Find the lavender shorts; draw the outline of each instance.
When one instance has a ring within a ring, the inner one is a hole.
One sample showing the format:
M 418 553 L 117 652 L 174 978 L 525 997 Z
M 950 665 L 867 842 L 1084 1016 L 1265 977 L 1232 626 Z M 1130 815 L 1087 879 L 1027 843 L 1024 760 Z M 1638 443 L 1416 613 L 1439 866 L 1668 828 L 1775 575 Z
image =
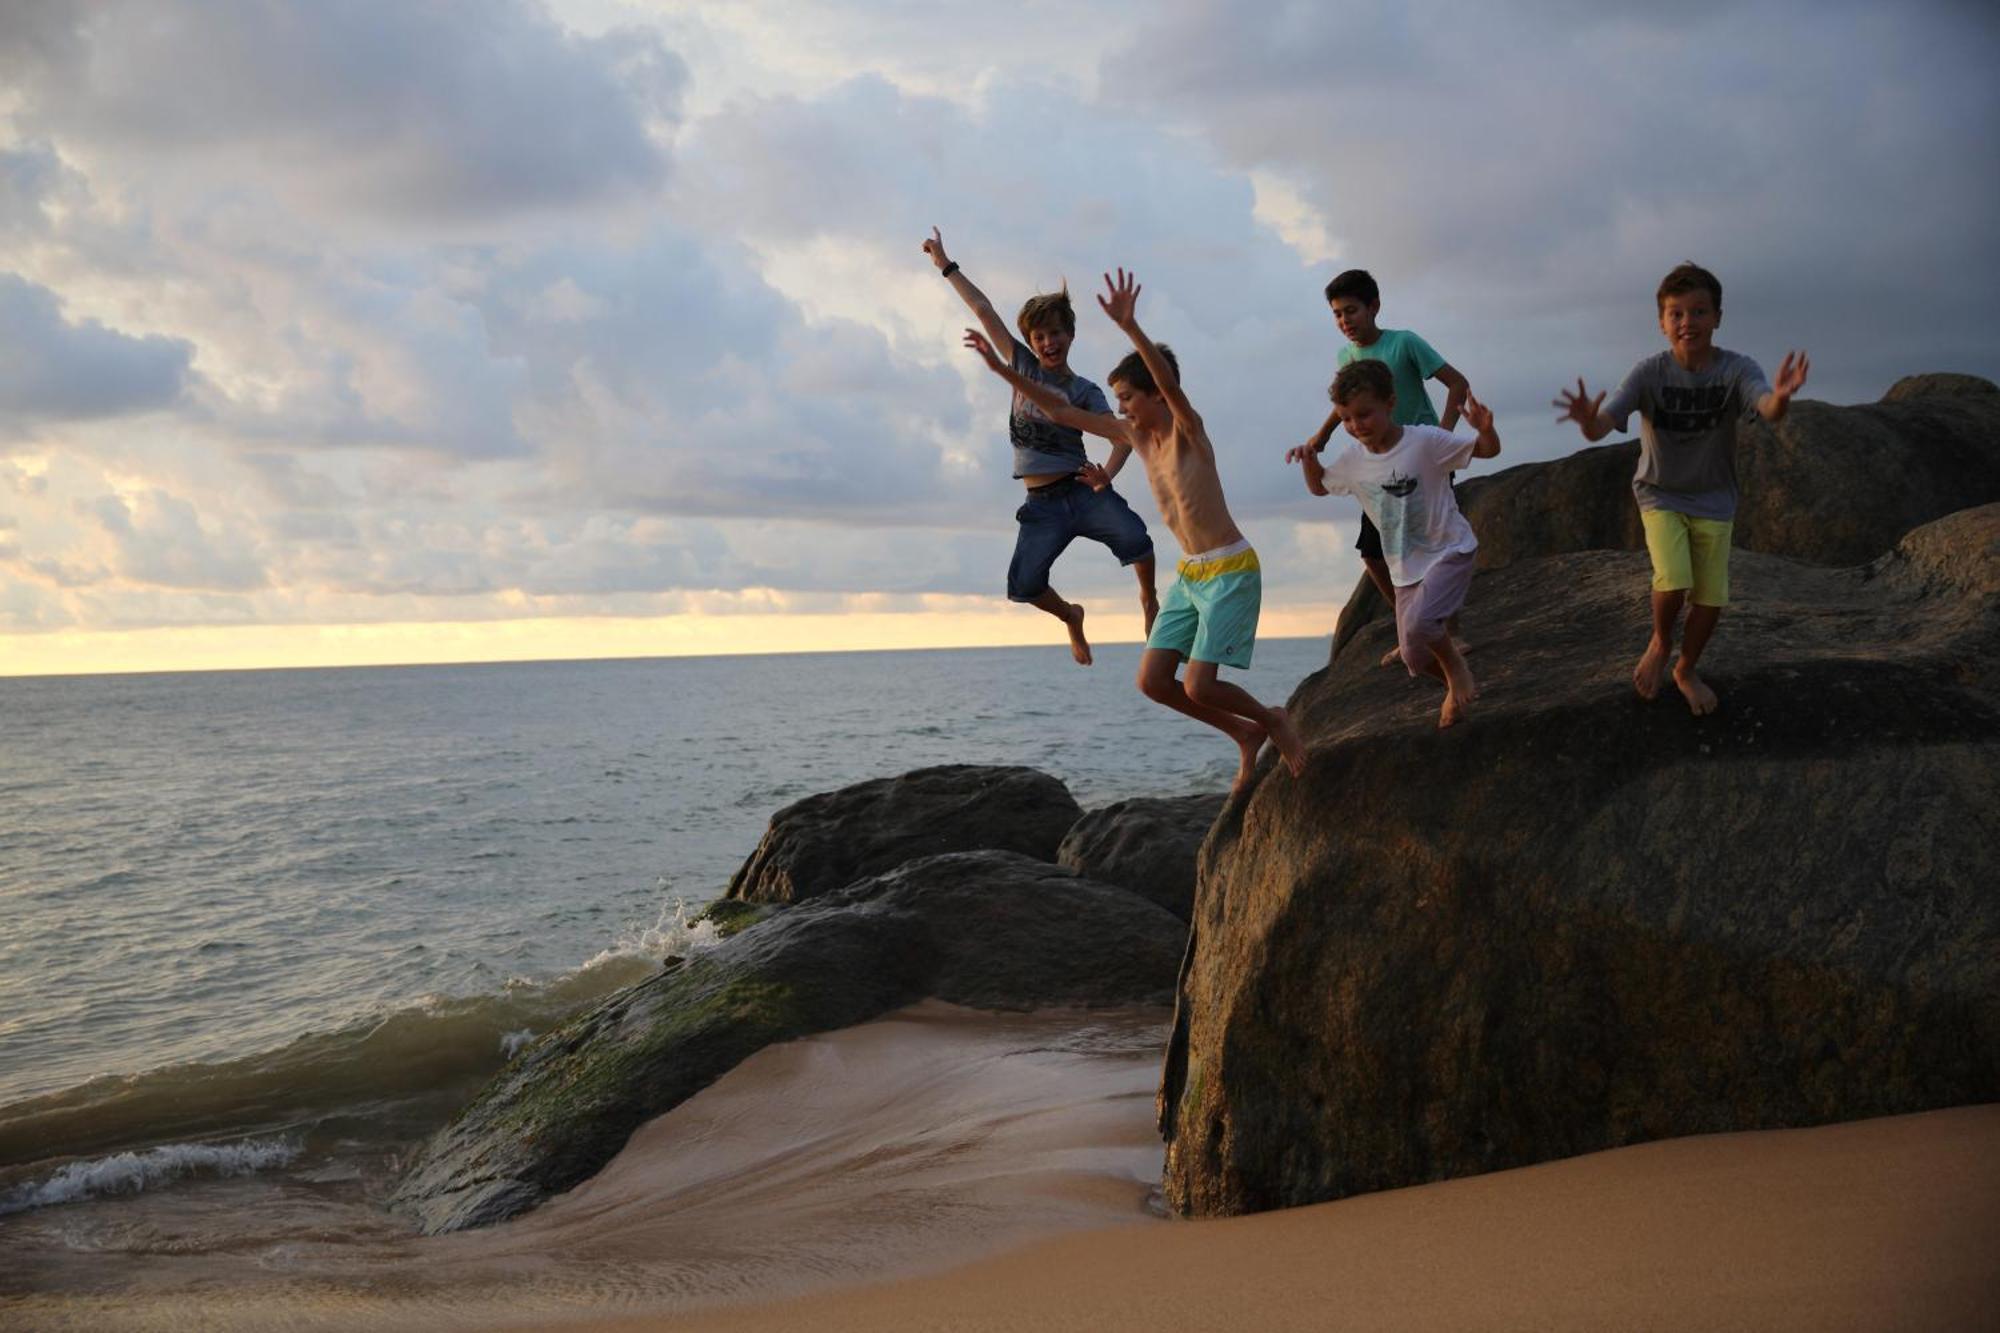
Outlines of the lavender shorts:
M 1405 665 L 1411 675 L 1421 674 L 1421 668 L 1432 660 L 1434 647 L 1447 637 L 1446 621 L 1463 607 L 1474 572 L 1475 556 L 1471 551 L 1445 556 L 1432 565 L 1422 582 L 1396 589 L 1396 617 L 1398 642 Z

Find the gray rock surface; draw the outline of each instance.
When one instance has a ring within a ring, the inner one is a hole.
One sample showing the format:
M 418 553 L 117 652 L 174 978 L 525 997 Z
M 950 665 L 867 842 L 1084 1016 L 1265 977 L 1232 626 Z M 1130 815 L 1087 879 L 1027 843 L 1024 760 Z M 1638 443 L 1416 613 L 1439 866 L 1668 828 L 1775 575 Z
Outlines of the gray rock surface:
M 992 1010 L 1167 1002 L 1185 939 L 1185 924 L 1127 890 L 1082 879 L 1050 863 L 999 850 L 924 858 L 775 914 L 617 995 L 533 1044 L 424 1148 L 390 1202 L 431 1234 L 500 1222 L 589 1177 L 614 1156 L 639 1125 L 681 1103 L 766 1044 L 861 1022 L 927 996 Z
M 1132 890 L 1184 920 L 1190 915 L 1196 880 L 1196 858 L 1203 841 L 1227 797 L 1218 793 L 1169 798 L 1133 798 L 1085 813 L 1066 834 L 1057 853 L 1057 863 L 1081 875 Z
M 1476 579 L 1465 619 L 1482 691 L 1469 724 L 1436 732 L 1437 690 L 1372 666 L 1391 634 L 1387 622 L 1360 629 L 1350 651 L 1303 683 L 1290 704 L 1311 749 L 1301 780 L 1266 766 L 1248 795 L 1231 803 L 1207 843 L 1160 1097 L 1168 1199 L 1186 1213 L 1235 1214 L 1481 1172 L 1666 1136 L 1804 1125 L 2000 1099 L 2000 594 L 2000 504 L 1919 527 L 1881 560 L 1844 571 L 1738 551 L 1732 605 L 1703 664 L 1723 708 L 1698 720 L 1673 692 L 1648 705 L 1631 694 L 1629 670 L 1647 635 L 1645 556 L 1596 550 L 1521 561 Z
M 808 797 L 775 813 L 757 848 L 731 879 L 726 898 L 750 902 L 793 903 L 830 892 L 918 857 L 981 849 L 1009 850 L 1047 861 L 1082 811 L 1060 780 L 1031 768 L 953 765 L 925 768 Z

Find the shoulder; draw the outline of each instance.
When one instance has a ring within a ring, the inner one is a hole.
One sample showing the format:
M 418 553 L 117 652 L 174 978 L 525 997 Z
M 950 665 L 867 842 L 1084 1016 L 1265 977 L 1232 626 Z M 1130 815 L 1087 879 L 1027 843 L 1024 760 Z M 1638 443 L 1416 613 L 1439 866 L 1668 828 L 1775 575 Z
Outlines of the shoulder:
M 1336 358 L 1336 366 L 1343 367 L 1350 364 L 1361 355 L 1361 350 L 1352 343 L 1343 341 L 1337 351 Z

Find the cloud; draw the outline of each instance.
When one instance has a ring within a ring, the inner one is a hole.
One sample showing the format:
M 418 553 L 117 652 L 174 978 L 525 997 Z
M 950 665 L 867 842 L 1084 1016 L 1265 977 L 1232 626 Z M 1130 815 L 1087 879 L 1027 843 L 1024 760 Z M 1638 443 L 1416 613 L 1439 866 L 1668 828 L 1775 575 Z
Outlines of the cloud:
M 185 340 L 156 336 L 130 337 L 93 320 L 67 321 L 53 291 L 0 271 L 0 425 L 22 429 L 25 423 L 110 417 L 167 407 L 179 399 L 191 380 L 192 347 Z
M 258 0 L 108 0 L 87 6 L 36 5 L 14 24 L 25 124 L 126 158 L 217 159 L 278 177 L 319 207 L 410 220 L 470 221 L 518 211 L 574 209 L 659 184 L 667 161 L 656 135 L 671 130 L 687 74 L 679 59 L 650 34 L 629 28 L 586 39 L 560 28 L 540 6 L 517 0 L 352 0 L 339 4 L 273 4 Z

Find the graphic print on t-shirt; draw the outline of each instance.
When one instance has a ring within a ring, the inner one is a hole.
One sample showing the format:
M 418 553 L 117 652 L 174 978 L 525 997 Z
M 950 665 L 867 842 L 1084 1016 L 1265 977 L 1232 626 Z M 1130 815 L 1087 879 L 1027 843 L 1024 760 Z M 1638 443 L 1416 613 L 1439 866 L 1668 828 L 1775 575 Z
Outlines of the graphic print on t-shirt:
M 1659 387 L 1660 407 L 1654 418 L 1655 429 L 1673 432 L 1696 432 L 1712 430 L 1723 422 L 1733 385 L 1723 383 L 1690 387 L 1663 385 Z
M 1395 471 L 1378 489 L 1378 506 L 1380 513 L 1377 523 L 1385 553 L 1399 558 L 1407 553 L 1407 535 L 1410 513 L 1423 511 L 1418 477 Z

